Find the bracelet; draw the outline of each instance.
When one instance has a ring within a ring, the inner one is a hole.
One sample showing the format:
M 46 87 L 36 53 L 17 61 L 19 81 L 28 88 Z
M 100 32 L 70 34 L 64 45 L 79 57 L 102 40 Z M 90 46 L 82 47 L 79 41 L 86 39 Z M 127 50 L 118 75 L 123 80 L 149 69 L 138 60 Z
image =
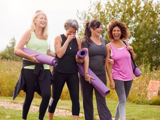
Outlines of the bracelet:
M 84 73 L 84 76 L 87 74 L 89 73 Z

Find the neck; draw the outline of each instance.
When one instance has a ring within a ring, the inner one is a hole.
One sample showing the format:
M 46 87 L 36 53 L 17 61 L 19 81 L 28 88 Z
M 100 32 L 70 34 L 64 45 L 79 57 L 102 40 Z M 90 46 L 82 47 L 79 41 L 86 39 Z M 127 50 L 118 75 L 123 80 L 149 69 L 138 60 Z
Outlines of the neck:
M 113 43 L 120 43 L 121 42 L 120 38 L 119 40 L 112 40 Z
M 34 31 L 36 33 L 34 34 L 41 35 L 42 35 L 42 28 L 38 27 L 36 27 Z
M 67 37 L 68 37 L 67 33 L 63 34 Z
M 89 37 L 93 40 L 97 40 L 96 41 L 100 40 L 100 36 L 91 35 L 91 37 Z

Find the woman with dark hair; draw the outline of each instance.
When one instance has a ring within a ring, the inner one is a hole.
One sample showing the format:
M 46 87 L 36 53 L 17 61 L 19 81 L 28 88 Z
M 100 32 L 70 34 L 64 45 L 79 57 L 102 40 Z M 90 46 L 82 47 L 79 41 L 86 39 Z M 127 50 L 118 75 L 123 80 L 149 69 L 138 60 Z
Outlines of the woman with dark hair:
M 58 60 L 58 64 L 55 68 L 54 66 L 54 71 L 53 76 L 54 82 L 52 86 L 52 97 L 49 103 L 49 110 L 48 108 L 49 116 L 49 120 L 53 120 L 54 111 L 55 111 L 57 103 L 60 97 L 63 87 L 66 81 L 69 91 L 72 102 L 72 112 L 73 120 L 78 120 L 79 113 L 80 109 L 79 100 L 79 86 L 78 69 L 77 62 L 82 64 L 83 60 L 84 59 L 80 60 L 76 57 L 76 53 L 81 49 L 81 42 L 79 38 L 76 38 L 76 31 L 78 30 L 79 26 L 77 21 L 75 20 L 70 19 L 65 22 L 64 27 L 67 33 L 59 35 L 55 38 L 54 49 L 55 47 L 56 57 Z
M 121 120 L 125 120 L 125 108 L 126 100 L 128 96 L 132 84 L 133 78 L 133 72 L 131 64 L 131 57 L 129 51 L 130 51 L 133 58 L 134 59 L 135 59 L 135 55 L 133 49 L 133 47 L 129 45 L 127 41 L 123 41 L 126 42 L 126 45 L 124 44 L 122 40 L 127 39 L 130 37 L 129 30 L 126 25 L 125 23 L 121 22 L 116 20 L 116 21 L 111 22 L 108 29 L 108 36 L 110 40 L 113 40 L 106 46 L 107 48 L 107 55 L 106 62 L 110 57 L 114 60 L 114 64 L 112 67 L 112 74 L 111 76 L 111 71 L 109 65 L 108 67 L 109 63 L 107 61 L 106 63 L 107 71 L 110 81 L 113 81 L 114 79 L 115 85 L 115 89 L 117 93 L 119 99 L 119 103 L 117 107 L 115 116 L 115 120 L 119 120 L 119 116 L 121 119 Z
M 93 120 L 94 113 L 93 108 L 93 88 L 95 91 L 96 99 L 97 103 L 97 107 L 100 119 L 101 120 L 111 120 L 112 118 L 111 114 L 106 104 L 105 96 L 104 98 L 93 86 L 90 81 L 90 79 L 94 79 L 93 77 L 88 74 L 88 68 L 90 68 L 105 85 L 107 83 L 105 67 L 105 59 L 107 54 L 106 45 L 108 43 L 106 39 L 100 37 L 102 30 L 102 23 L 98 20 L 93 19 L 90 23 L 86 23 L 84 35 L 84 38 L 82 44 L 82 48 L 86 49 L 88 52 L 87 56 L 84 59 L 84 78 L 81 74 L 80 76 L 81 88 L 83 100 L 83 105 L 85 116 L 85 120 Z M 114 82 L 110 80 L 110 84 L 111 88 L 114 88 Z M 113 63 L 113 60 L 109 60 L 110 63 Z

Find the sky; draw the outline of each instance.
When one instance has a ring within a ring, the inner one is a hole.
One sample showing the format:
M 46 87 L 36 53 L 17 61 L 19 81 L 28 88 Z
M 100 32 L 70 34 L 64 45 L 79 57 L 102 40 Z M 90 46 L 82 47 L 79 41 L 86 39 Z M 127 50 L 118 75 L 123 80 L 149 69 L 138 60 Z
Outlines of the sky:
M 90 4 L 90 0 L 0 0 L 0 48 L 0 52 L 4 50 L 9 43 L 12 37 L 13 39 L 13 36 L 16 40 L 17 44 L 21 37 L 27 29 L 29 29 L 31 22 L 31 20 L 36 10 L 42 10 L 47 15 L 49 28 L 48 33 L 49 33 L 48 42 L 51 46 L 51 50 L 54 51 L 54 47 L 53 46 L 54 42 L 54 38 L 58 35 L 65 33 L 64 26 L 65 21 L 68 19 L 74 19 L 78 20 L 76 14 L 78 9 L 81 12 L 85 10 L 88 10 Z M 98 0 L 92 0 L 91 2 L 100 1 Z
M 42 10 L 47 15 L 49 28 L 48 33 L 49 33 L 48 42 L 50 44 L 52 52 L 54 52 L 54 45 L 53 47 L 54 42 L 54 38 L 58 35 L 65 33 L 64 26 L 65 21 L 68 19 L 74 19 L 78 20 L 76 14 L 78 9 L 81 12 L 88 9 L 90 5 L 90 2 L 100 1 L 104 3 L 108 1 L 106 0 L 0 0 L 0 52 L 2 52 L 6 47 L 9 43 L 12 37 L 13 39 L 13 36 L 16 40 L 17 44 L 21 37 L 27 29 L 29 29 L 31 22 L 31 20 L 36 10 Z M 153 1 L 158 1 L 156 0 L 155 0 Z

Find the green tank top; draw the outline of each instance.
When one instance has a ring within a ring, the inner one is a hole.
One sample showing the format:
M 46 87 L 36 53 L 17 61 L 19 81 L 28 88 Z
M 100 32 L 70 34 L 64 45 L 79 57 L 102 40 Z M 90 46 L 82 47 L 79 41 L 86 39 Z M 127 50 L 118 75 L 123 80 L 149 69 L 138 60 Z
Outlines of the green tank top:
M 31 37 L 29 41 L 27 42 L 26 47 L 27 48 L 41 53 L 46 54 L 47 54 L 48 44 L 47 40 L 42 39 L 38 39 L 35 34 L 34 31 L 31 31 Z M 29 65 L 31 66 L 26 66 L 23 68 L 28 69 L 34 69 L 35 67 L 35 65 Z M 44 67 L 44 69 L 49 69 L 49 65 L 45 64 L 43 65 Z M 26 60 L 30 60 L 29 61 L 31 60 L 23 58 Z

